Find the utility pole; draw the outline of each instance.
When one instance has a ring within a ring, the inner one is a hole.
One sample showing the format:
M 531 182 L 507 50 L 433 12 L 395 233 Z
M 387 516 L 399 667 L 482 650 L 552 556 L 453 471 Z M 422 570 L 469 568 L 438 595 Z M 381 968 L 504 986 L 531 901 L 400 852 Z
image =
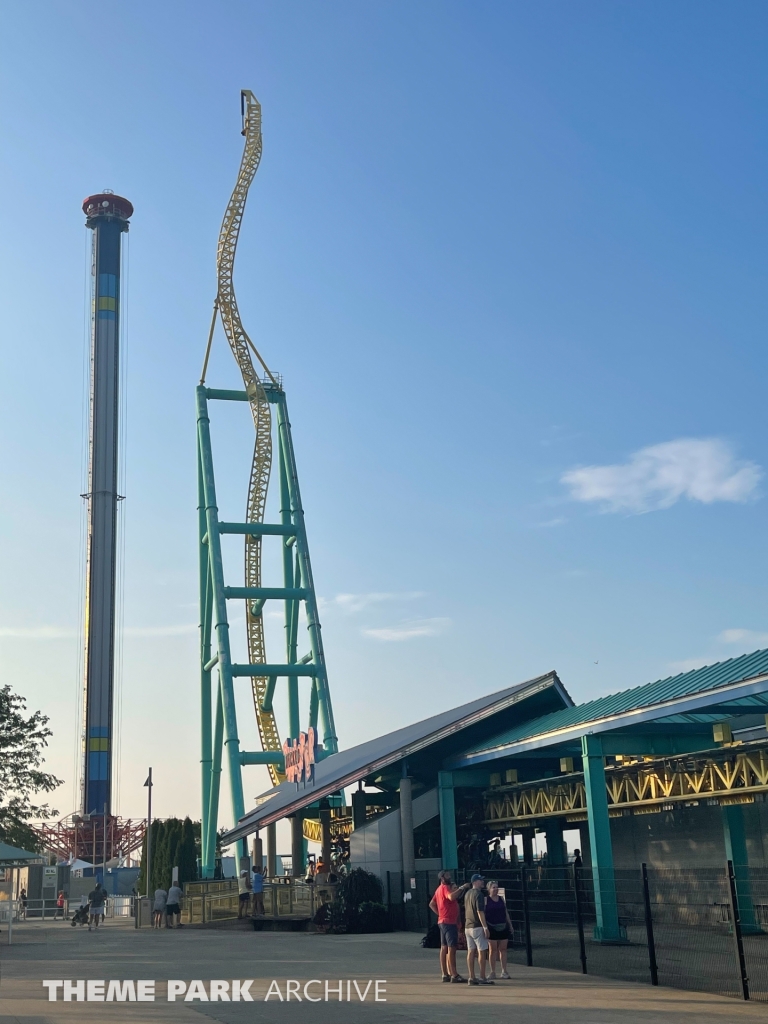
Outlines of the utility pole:
M 148 791 L 147 830 L 147 867 L 146 880 L 147 896 L 151 896 L 151 837 L 152 815 L 152 769 L 150 766 L 147 779 L 144 784 Z

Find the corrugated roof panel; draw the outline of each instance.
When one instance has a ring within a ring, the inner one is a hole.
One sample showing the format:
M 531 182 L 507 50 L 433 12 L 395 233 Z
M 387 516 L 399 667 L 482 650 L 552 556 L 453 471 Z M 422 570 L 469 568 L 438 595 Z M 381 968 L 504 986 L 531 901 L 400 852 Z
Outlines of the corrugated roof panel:
M 707 666 L 636 687 L 555 712 L 524 724 L 505 733 L 498 745 L 510 743 L 640 709 L 713 689 L 752 678 L 768 672 L 768 648 Z
M 246 813 L 224 840 L 225 844 L 256 829 L 262 819 L 272 820 L 309 803 L 341 786 L 346 778 L 362 778 L 375 764 L 379 767 L 395 762 L 412 749 L 418 749 L 435 741 L 447 730 L 456 731 L 527 698 L 544 689 L 551 689 L 562 703 L 572 702 L 554 671 L 522 683 L 517 684 L 368 741 L 324 758 L 316 764 L 314 781 L 300 791 L 297 784 L 285 782 L 258 797 L 258 807 Z

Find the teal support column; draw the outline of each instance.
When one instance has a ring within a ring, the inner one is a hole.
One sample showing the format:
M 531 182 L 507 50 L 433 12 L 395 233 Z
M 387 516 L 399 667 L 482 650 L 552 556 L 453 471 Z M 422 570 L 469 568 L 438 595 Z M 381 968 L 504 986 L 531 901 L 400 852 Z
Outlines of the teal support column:
M 206 843 L 206 854 L 207 860 L 203 862 L 203 878 L 214 878 L 215 869 L 216 845 L 221 772 L 222 768 L 223 733 L 223 714 L 220 684 L 217 689 L 216 709 L 213 733 L 213 744 L 211 770 L 211 780 L 207 812 L 207 826 L 205 836 L 203 834 L 201 824 L 201 844 L 204 837 Z
M 217 646 L 220 687 L 224 725 L 224 743 L 227 754 L 233 817 L 236 823 L 244 814 L 244 800 L 239 753 L 239 743 L 236 714 L 223 566 L 210 434 L 210 429 L 205 386 L 198 386 L 197 394 L 198 447 L 205 505 L 205 517 L 213 596 L 213 620 Z M 238 842 L 237 856 L 247 856 L 247 840 Z
M 560 890 L 565 886 L 567 857 L 565 853 L 563 835 L 563 824 L 562 819 L 547 819 L 545 823 L 545 832 L 547 847 L 547 865 L 548 885 L 554 890 Z
M 726 852 L 726 859 L 733 863 L 742 932 L 748 934 L 757 934 L 762 932 L 756 918 L 752 896 L 748 864 L 748 855 L 744 823 L 744 813 L 741 805 L 721 806 Z
M 305 855 L 306 843 L 303 836 L 303 812 L 299 812 L 289 819 L 291 823 L 291 843 L 292 865 L 292 875 L 295 879 L 304 877 L 306 873 L 306 859 Z
M 589 735 L 582 737 L 582 751 L 592 862 L 592 869 L 597 923 L 594 930 L 594 939 L 606 943 L 622 943 L 627 941 L 626 930 L 619 925 L 613 860 L 603 754 L 599 738 Z
M 438 772 L 438 801 L 441 836 L 442 862 L 443 868 L 455 871 L 458 867 L 458 861 L 453 772 Z
M 545 833 L 547 845 L 547 863 L 549 867 L 563 867 L 566 863 L 563 836 L 563 824 L 561 819 L 547 819 L 545 823 Z
M 293 665 L 297 659 L 297 635 L 299 604 L 298 599 L 286 599 L 284 608 L 286 645 L 286 662 Z M 278 438 L 278 459 L 281 525 L 289 528 L 292 523 L 290 494 L 283 441 Z M 290 676 L 288 680 L 288 700 L 289 736 L 294 739 L 298 739 L 300 731 L 299 697 L 298 676 Z M 294 573 L 293 552 L 294 537 L 285 536 L 282 541 L 282 552 L 284 584 L 286 588 L 294 588 L 300 586 L 300 578 Z
M 290 497 L 292 524 L 296 531 L 297 560 L 300 568 L 301 581 L 305 590 L 305 609 L 313 662 L 319 669 L 315 682 L 317 692 L 319 717 L 323 736 L 323 744 L 325 755 L 338 752 L 338 745 L 330 696 L 317 604 L 309 555 L 303 511 L 285 397 L 282 392 L 277 401 L 277 421 L 279 442 L 284 458 L 285 469 Z
M 207 530 L 201 456 L 198 444 L 198 506 L 199 562 L 200 633 L 201 707 L 201 860 L 204 877 L 213 877 L 213 860 L 208 849 L 208 814 L 210 801 L 212 757 L 211 686 L 211 672 L 207 668 L 211 655 L 210 615 L 211 586 L 208 547 L 204 540 Z

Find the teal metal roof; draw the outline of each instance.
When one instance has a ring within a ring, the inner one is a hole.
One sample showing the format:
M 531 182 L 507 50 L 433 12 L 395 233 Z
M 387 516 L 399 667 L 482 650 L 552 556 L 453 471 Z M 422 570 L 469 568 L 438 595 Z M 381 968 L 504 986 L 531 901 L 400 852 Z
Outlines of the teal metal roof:
M 0 842 L 0 866 L 13 866 L 36 861 L 42 863 L 47 859 L 43 854 L 25 850 L 14 847 L 4 842 Z
M 485 745 L 483 750 L 510 744 L 598 721 L 711 691 L 768 673 L 768 650 L 764 649 L 623 691 L 588 702 L 560 710 L 512 728 Z

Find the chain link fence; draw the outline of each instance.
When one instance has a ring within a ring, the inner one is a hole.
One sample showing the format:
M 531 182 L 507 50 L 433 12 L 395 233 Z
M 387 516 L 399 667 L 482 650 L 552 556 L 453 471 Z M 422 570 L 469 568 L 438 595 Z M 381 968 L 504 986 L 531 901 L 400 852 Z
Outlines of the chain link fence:
M 514 927 L 514 937 L 508 948 L 509 963 L 574 971 L 634 982 L 668 986 L 768 1002 L 768 870 L 734 866 L 729 862 L 720 869 L 661 870 L 640 865 L 638 869 L 594 872 L 591 868 L 529 866 L 488 872 L 498 881 Z M 416 872 L 416 888 L 399 873 L 388 873 L 386 894 L 393 929 L 426 932 L 436 919 L 427 906 L 438 884 L 437 872 Z

